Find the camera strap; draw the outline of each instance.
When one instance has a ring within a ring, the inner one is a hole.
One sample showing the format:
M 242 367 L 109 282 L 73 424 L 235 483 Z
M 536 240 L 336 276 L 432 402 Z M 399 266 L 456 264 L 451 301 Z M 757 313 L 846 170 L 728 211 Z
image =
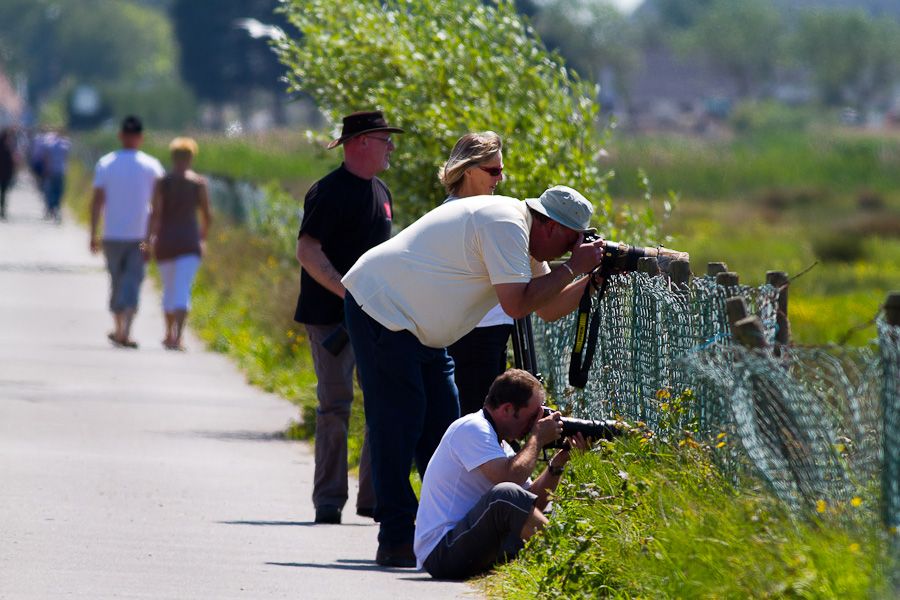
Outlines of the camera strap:
M 569 370 L 569 384 L 574 387 L 584 388 L 587 383 L 598 340 L 600 320 L 600 304 L 607 287 L 609 276 L 601 271 L 602 281 L 598 291 L 596 307 L 592 310 L 592 290 L 597 288 L 593 274 L 589 276 L 589 281 L 585 286 L 584 291 L 580 300 L 577 314 L 575 339 L 571 355 Z

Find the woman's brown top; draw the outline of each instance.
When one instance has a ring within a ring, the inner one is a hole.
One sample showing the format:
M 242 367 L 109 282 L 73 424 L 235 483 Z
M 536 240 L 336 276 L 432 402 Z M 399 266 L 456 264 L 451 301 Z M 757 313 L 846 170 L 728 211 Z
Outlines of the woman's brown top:
M 185 175 L 168 174 L 159 181 L 160 199 L 160 224 L 155 247 L 155 258 L 159 261 L 171 260 L 183 255 L 195 254 L 200 255 L 200 240 L 197 214 L 200 205 L 201 191 L 205 184 L 201 177 L 193 173 Z

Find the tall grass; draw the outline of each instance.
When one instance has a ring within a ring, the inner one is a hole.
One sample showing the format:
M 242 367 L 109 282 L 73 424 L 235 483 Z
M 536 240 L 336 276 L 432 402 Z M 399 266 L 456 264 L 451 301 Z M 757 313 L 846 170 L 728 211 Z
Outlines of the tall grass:
M 549 527 L 532 539 L 516 561 L 505 565 L 479 583 L 490 597 L 509 599 L 567 598 L 890 598 L 888 535 L 877 527 L 878 499 L 860 497 L 842 506 L 819 502 L 817 512 L 795 519 L 763 489 L 743 480 L 740 492 L 719 474 L 713 463 L 714 448 L 671 445 L 637 436 L 606 444 L 581 457 L 576 457 L 556 495 Z

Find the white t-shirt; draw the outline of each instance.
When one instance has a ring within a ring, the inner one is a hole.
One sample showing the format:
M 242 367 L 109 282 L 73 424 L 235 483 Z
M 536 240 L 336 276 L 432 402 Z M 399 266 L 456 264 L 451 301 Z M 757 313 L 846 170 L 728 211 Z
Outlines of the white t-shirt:
M 477 469 L 492 460 L 514 456 L 514 450 L 504 441 L 498 443 L 497 433 L 486 419 L 482 409 L 454 421 L 448 428 L 428 464 L 422 484 L 415 529 L 414 547 L 418 568 L 421 569 L 425 560 L 447 532 L 453 529 L 484 495 L 495 485 Z M 530 487 L 530 479 L 524 487 Z
M 391 239 L 367 251 L 344 276 L 342 282 L 366 313 L 391 331 L 409 330 L 425 346 L 440 348 L 448 346 L 473 329 L 498 301 L 493 285 L 508 283 L 525 283 L 551 272 L 547 264 L 531 259 L 528 248 L 531 217 L 524 202 L 504 196 L 475 196 L 452 201 L 435 208 Z
M 164 175 L 165 171 L 157 159 L 138 150 L 122 149 L 107 154 L 100 158 L 96 165 L 93 186 L 105 190 L 104 228 L 103 239 L 125 241 L 143 240 L 146 236 L 149 212 L 155 181 Z

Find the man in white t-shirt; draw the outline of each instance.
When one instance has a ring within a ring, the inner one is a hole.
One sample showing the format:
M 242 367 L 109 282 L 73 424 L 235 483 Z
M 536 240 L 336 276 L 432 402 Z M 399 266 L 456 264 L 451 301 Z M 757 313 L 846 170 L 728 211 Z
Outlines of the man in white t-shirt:
M 102 245 L 97 231 L 102 213 L 104 225 L 102 243 L 111 282 L 111 292 L 109 306 L 114 318 L 114 331 L 108 334 L 109 339 L 116 347 L 137 348 L 137 343 L 130 338 L 131 325 L 138 305 L 140 287 L 144 277 L 146 254 L 143 241 L 146 237 L 151 200 L 155 183 L 165 172 L 159 161 L 139 150 L 143 137 L 143 127 L 139 117 L 129 116 L 123 120 L 119 134 L 122 149 L 101 156 L 95 167 L 91 216 L 90 248 L 92 253 L 98 253 Z
M 437 578 L 462 579 L 484 572 L 496 564 L 514 557 L 528 539 L 548 522 L 542 511 L 547 506 L 549 493 L 556 488 L 570 455 L 568 449 L 558 451 L 550 460 L 547 467 L 533 483 L 530 478 L 542 448 L 560 438 L 562 425 L 558 411 L 543 418 L 544 391 L 538 380 L 527 371 L 510 369 L 498 377 L 491 386 L 482 410 L 464 416 L 452 423 L 441 440 L 428 466 L 422 486 L 416 522 L 414 547 L 418 566 Z M 515 453 L 509 444 L 531 433 L 521 450 Z M 580 434 L 571 440 L 571 446 L 583 449 L 588 445 Z
M 413 460 L 421 476 L 446 428 L 460 415 L 453 376 L 453 363 L 445 348 L 470 331 L 498 301 L 506 313 L 516 319 L 533 312 L 550 321 L 575 310 L 587 278 L 574 282 L 578 275 L 589 272 L 602 261 L 603 241 L 583 245 L 583 233 L 589 231 L 593 207 L 579 192 L 564 186 L 554 186 L 538 197 L 524 201 L 502 196 L 473 196 L 438 206 L 391 239 L 367 251 L 344 276 L 346 320 L 363 390 L 376 497 L 375 519 L 380 523 L 377 564 L 412 568 L 416 564 L 412 546 L 417 501 L 409 482 L 409 469 Z M 571 258 L 552 271 L 545 262 L 571 252 Z

